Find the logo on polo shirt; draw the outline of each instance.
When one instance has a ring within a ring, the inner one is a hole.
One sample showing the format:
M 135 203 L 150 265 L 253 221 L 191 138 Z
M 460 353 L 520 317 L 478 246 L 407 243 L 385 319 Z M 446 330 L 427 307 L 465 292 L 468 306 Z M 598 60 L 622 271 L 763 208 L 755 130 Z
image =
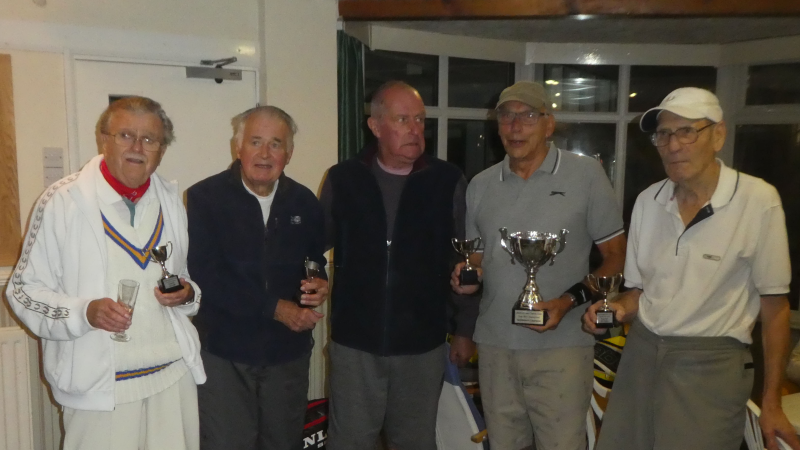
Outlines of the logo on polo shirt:
M 562 195 L 560 196 L 565 197 L 565 191 L 551 191 L 550 196 L 558 195 Z
M 290 219 L 290 223 L 294 225 L 301 224 L 301 216 L 291 216 Z

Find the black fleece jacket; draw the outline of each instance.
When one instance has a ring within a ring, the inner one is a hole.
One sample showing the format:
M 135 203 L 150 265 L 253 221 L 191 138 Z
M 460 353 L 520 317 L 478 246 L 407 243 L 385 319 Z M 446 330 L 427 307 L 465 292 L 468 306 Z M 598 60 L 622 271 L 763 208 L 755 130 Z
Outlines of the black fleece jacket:
M 310 331 L 295 333 L 273 317 L 278 299 L 293 300 L 304 274 L 304 262 L 307 257 L 325 267 L 324 248 L 324 223 L 322 210 L 315 194 L 282 173 L 265 228 L 258 200 L 244 188 L 241 177 L 241 163 L 237 159 L 229 169 L 195 184 L 187 192 L 187 207 L 190 244 L 188 256 L 189 271 L 203 291 L 203 302 L 194 322 L 198 329 L 204 350 L 231 361 L 260 366 L 278 364 L 294 360 L 308 353 L 314 345 Z M 323 269 L 321 277 L 327 277 Z

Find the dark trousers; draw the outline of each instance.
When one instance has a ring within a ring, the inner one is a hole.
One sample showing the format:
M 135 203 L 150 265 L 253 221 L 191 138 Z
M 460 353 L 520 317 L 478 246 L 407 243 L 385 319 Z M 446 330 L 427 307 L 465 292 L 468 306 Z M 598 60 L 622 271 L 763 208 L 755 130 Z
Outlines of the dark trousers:
M 302 437 L 307 398 L 310 353 L 298 359 L 281 365 L 257 367 L 232 362 L 211 354 L 203 350 L 201 354 L 208 379 L 205 384 L 198 386 L 198 396 L 200 423 L 200 450 L 299 450 L 303 448 Z
M 327 447 L 332 450 L 374 450 L 381 430 L 383 429 L 390 448 L 394 450 L 436 450 L 436 416 L 443 382 L 445 363 L 445 344 L 421 355 L 379 356 L 357 350 L 331 342 L 328 346 L 331 364 L 330 387 L 331 396 L 329 437 Z

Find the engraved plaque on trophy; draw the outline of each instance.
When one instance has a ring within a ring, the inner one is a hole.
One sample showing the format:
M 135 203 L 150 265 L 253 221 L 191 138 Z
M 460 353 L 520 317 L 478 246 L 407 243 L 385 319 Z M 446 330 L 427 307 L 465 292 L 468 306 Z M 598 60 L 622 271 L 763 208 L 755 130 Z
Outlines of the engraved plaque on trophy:
M 525 268 L 527 275 L 527 282 L 512 310 L 512 324 L 542 326 L 549 320 L 548 312 L 535 309 L 534 305 L 544 301 L 539 292 L 535 277 L 539 268 L 549 261 L 552 266 L 555 261 L 555 256 L 563 251 L 565 247 L 568 230 L 562 229 L 559 234 L 530 231 L 517 232 L 509 234 L 505 227 L 499 230 L 501 234 L 501 245 L 512 257 L 512 264 L 518 262 Z
M 159 289 L 162 293 L 169 293 L 181 290 L 183 287 L 178 276 L 170 273 L 166 268 L 165 263 L 167 259 L 171 256 L 172 250 L 172 243 L 167 241 L 167 244 L 162 246 L 154 247 L 149 250 L 149 256 L 151 260 L 160 264 L 162 269 L 162 276 L 157 282 Z
M 462 268 L 459 275 L 459 284 L 462 286 L 479 284 L 478 276 L 478 272 L 475 267 L 470 265 L 469 259 L 471 255 L 478 251 L 481 243 L 481 237 L 470 240 L 453 238 L 451 241 L 456 252 L 463 256 L 465 259 L 466 264 Z
M 623 276 L 620 272 L 611 276 L 597 277 L 590 273 L 587 277 L 591 288 L 600 294 L 603 304 L 596 312 L 596 319 L 595 326 L 598 328 L 611 328 L 619 325 L 615 315 L 615 311 L 608 306 L 608 294 L 617 290 L 622 282 Z

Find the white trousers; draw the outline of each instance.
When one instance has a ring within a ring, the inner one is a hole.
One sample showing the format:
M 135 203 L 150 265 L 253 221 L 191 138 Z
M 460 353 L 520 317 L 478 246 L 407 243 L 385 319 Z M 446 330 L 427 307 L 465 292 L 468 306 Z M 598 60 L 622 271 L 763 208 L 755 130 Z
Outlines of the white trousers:
M 165 390 L 143 400 L 116 405 L 115 411 L 92 411 L 64 408 L 63 417 L 65 433 L 63 450 L 199 450 L 199 424 L 196 385 L 189 371 L 179 381 Z

